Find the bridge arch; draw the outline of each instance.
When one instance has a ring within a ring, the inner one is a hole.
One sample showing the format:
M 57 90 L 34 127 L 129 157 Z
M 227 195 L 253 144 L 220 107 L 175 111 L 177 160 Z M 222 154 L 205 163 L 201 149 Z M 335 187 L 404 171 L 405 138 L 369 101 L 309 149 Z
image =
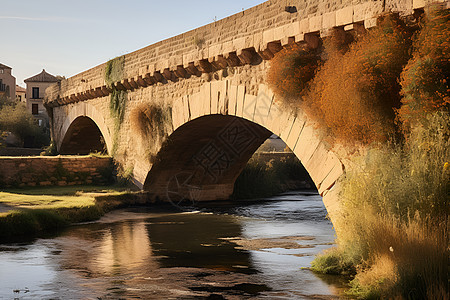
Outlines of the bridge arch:
M 61 154 L 87 154 L 91 152 L 101 152 L 105 150 L 111 154 L 112 146 L 111 134 L 102 115 L 94 106 L 84 102 L 79 102 L 81 103 L 72 104 L 66 109 L 65 118 L 60 128 L 54 128 L 55 139 L 57 141 L 57 148 Z
M 201 190 L 197 196 L 200 200 L 227 199 L 233 191 L 234 182 L 248 160 L 261 144 L 273 133 L 279 136 L 290 148 L 302 163 L 312 178 L 328 209 L 336 211 L 337 199 L 335 184 L 344 171 L 343 164 L 334 152 L 329 150 L 312 121 L 302 112 L 283 109 L 270 89 L 264 84 L 259 85 L 257 92 L 248 93 L 244 86 L 236 86 L 227 80 L 205 83 L 197 94 L 183 97 L 174 101 L 172 108 L 172 124 L 174 130 L 165 146 L 161 149 L 157 160 L 153 165 L 145 180 L 144 189 L 154 192 L 164 197 L 173 184 L 181 181 L 189 183 L 191 191 Z M 243 142 L 245 147 L 243 149 L 233 144 L 232 136 L 243 132 Z M 208 155 L 214 154 L 223 160 L 213 166 L 208 164 Z M 227 164 L 231 158 L 232 164 L 225 171 L 219 169 Z M 208 181 L 201 183 L 199 178 Z M 213 171 L 207 169 L 215 167 Z

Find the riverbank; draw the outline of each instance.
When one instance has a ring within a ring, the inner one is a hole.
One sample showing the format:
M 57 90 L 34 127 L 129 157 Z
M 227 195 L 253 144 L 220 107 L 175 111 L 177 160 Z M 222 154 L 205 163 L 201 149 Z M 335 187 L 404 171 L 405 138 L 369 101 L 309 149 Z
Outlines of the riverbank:
M 0 242 L 6 241 L 17 238 L 32 237 L 41 234 L 51 233 L 62 229 L 72 224 L 76 223 L 93 221 L 97 220 L 106 213 L 116 208 L 137 204 L 141 201 L 142 193 L 137 193 L 123 187 L 117 186 L 98 186 L 89 185 L 85 186 L 75 186 L 55 187 L 49 188 L 41 187 L 18 189 L 8 189 L 0 192 Z

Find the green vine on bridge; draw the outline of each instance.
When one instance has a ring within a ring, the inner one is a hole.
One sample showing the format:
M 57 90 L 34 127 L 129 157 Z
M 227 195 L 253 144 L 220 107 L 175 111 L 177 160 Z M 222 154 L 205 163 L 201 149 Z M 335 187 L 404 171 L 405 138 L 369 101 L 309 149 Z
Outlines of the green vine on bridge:
M 111 90 L 110 97 L 110 102 L 109 106 L 110 110 L 110 114 L 114 121 L 115 126 L 112 153 L 114 154 L 117 149 L 117 143 L 119 135 L 120 128 L 124 118 L 126 108 L 127 96 L 127 91 L 118 90 L 115 86 L 114 83 L 121 81 L 124 77 L 125 56 L 120 56 L 110 60 L 106 63 L 105 74 L 105 81 L 107 85 Z

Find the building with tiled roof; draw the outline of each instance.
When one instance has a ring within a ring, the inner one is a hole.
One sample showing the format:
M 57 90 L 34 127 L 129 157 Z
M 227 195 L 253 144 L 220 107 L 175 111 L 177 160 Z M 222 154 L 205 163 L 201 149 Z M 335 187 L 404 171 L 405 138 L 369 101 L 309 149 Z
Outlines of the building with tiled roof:
M 46 110 L 43 104 L 43 100 L 45 96 L 45 90 L 51 85 L 59 81 L 59 79 L 52 75 L 48 73 L 44 70 L 40 73 L 24 80 L 27 86 L 26 91 L 26 98 L 27 108 L 39 122 L 39 126 L 44 127 L 48 127 L 48 115 Z
M 16 101 L 26 103 L 26 89 L 18 85 L 16 85 Z
M 15 99 L 16 95 L 16 79 L 12 74 L 12 68 L 3 64 L 0 63 L 0 96 L 4 96 L 8 97 L 12 99 Z

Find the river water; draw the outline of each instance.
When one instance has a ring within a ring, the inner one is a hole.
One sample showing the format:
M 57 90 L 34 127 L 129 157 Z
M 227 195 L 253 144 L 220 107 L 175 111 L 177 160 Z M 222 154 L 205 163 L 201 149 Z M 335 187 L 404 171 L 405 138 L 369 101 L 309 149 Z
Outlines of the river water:
M 315 254 L 331 246 L 334 241 L 334 231 L 330 222 L 326 218 L 326 212 L 319 195 L 292 192 L 257 202 L 234 204 L 227 203 L 211 204 L 190 212 L 181 212 L 168 208 L 136 208 L 112 212 L 97 222 L 73 226 L 51 238 L 38 239 L 30 243 L 0 245 L 0 299 L 337 299 L 342 290 L 342 284 L 331 277 L 319 277 L 307 269 Z

